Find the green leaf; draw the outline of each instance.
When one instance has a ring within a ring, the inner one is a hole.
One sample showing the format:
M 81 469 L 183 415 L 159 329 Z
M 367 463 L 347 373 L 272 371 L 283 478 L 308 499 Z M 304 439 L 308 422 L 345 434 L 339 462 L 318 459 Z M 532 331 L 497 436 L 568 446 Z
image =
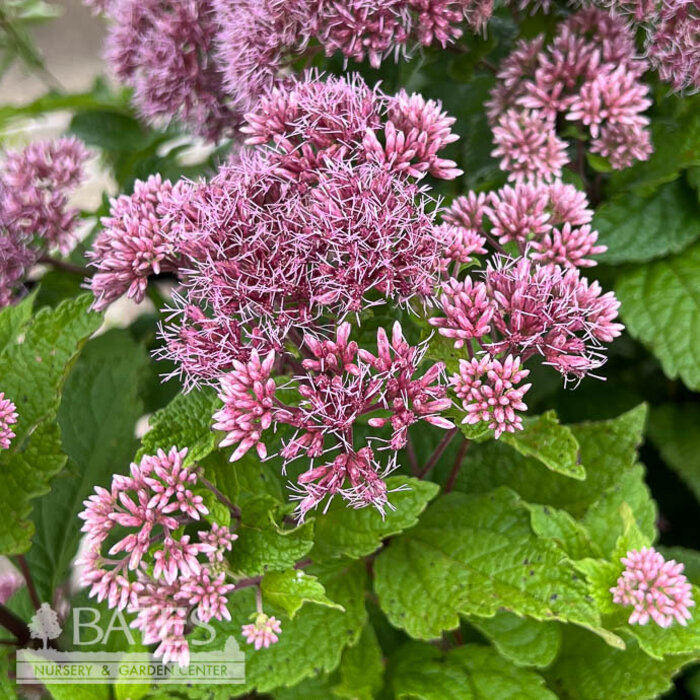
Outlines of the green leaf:
M 517 667 L 507 662 L 492 649 L 484 646 L 469 644 L 445 653 L 427 644 L 411 643 L 399 650 L 391 662 L 391 682 L 396 698 L 419 698 L 423 700 L 491 700 L 513 698 L 520 700 L 557 700 L 555 695 L 547 689 L 543 678 L 535 672 Z
M 487 492 L 500 485 L 506 485 L 519 493 L 526 502 L 551 505 L 565 509 L 575 517 L 582 517 L 589 506 L 598 499 L 601 493 L 619 481 L 623 473 L 632 468 L 636 460 L 636 448 L 641 442 L 647 407 L 642 405 L 612 420 L 579 424 L 569 426 L 580 447 L 582 463 L 585 467 L 587 476 L 586 481 L 578 481 L 544 470 L 536 459 L 523 457 L 498 441 L 471 446 L 468 459 L 466 459 L 456 482 L 456 488 L 467 493 Z
M 524 429 L 515 433 L 507 433 L 502 436 L 502 440 L 511 446 L 524 456 L 536 458 L 550 470 L 578 480 L 584 480 L 586 475 L 585 469 L 579 462 L 579 445 L 571 431 L 567 426 L 560 425 L 555 411 L 549 411 L 543 415 L 533 418 L 527 418 L 523 421 Z
M 660 697 L 671 687 L 671 679 L 681 668 L 695 659 L 693 654 L 672 656 L 662 661 L 652 659 L 632 642 L 624 651 L 611 648 L 594 636 L 576 628 L 566 628 L 563 648 L 554 666 L 545 673 L 550 685 L 556 692 L 560 700 L 649 700 Z
M 188 447 L 187 463 L 199 461 L 213 451 L 216 445 L 215 436 L 211 429 L 212 416 L 218 399 L 214 390 L 207 387 L 200 390 L 194 390 L 186 394 L 180 394 L 164 408 L 156 412 L 149 420 L 150 429 L 144 436 L 136 459 L 139 460 L 144 454 L 155 454 L 158 449 L 168 450 L 174 446 L 181 448 Z
M 16 305 L 6 307 L 0 311 L 0 352 L 2 352 L 8 345 L 16 340 L 19 334 L 29 321 L 31 317 L 37 289 Z
M 58 427 L 54 422 L 60 399 L 60 393 L 66 378 L 86 338 L 99 326 L 101 316 L 87 312 L 91 298 L 85 295 L 79 298 L 62 303 L 57 309 L 42 309 L 31 322 L 22 343 L 9 345 L 0 355 L 0 372 L 4 393 L 16 404 L 19 416 L 15 429 L 17 435 L 10 449 L 0 452 L 0 470 L 3 475 L 3 488 L 0 492 L 0 507 L 5 515 L 0 526 L 0 553 L 16 554 L 28 551 L 35 526 L 28 520 L 32 506 L 30 501 L 48 491 L 51 478 L 65 465 L 66 458 L 61 449 L 61 440 Z
M 358 641 L 351 646 L 345 647 L 339 668 L 340 682 L 333 687 L 333 692 L 336 696 L 353 700 L 372 700 L 382 688 L 384 671 L 383 654 L 373 628 L 368 623 L 363 629 Z
M 620 517 L 620 509 L 623 504 L 628 505 L 638 528 L 649 542 L 655 540 L 657 511 L 649 490 L 644 481 L 644 469 L 640 464 L 622 474 L 620 481 L 609 489 L 589 508 L 582 521 L 590 536 L 606 557 L 614 551 L 618 537 L 622 534 L 623 523 Z
M 22 442 L 40 422 L 54 417 L 59 405 L 61 388 L 84 342 L 101 324 L 101 315 L 88 311 L 93 297 L 87 294 L 75 299 L 67 300 L 54 309 L 44 308 L 39 311 L 29 325 L 23 343 L 9 345 L 0 355 L 0 375 L 4 392 L 16 405 L 19 416 L 14 431 L 17 435 L 13 443 L 14 449 L 20 449 Z
M 648 429 L 648 436 L 659 451 L 665 463 L 679 475 L 692 491 L 700 502 L 700 431 L 700 405 L 693 403 L 685 404 L 669 404 L 653 407 L 651 411 Z
M 82 521 L 77 518 L 83 502 L 92 492 L 95 486 L 107 487 L 113 473 L 127 473 L 137 444 L 134 435 L 135 424 L 142 414 L 142 403 L 138 396 L 140 382 L 149 360 L 145 348 L 135 342 L 127 331 L 115 330 L 88 342 L 66 382 L 58 415 L 64 450 L 70 459 L 68 467 L 53 483 L 51 491 L 34 503 L 33 518 L 37 534 L 27 557 L 41 600 L 52 601 L 54 591 L 65 579 L 79 543 Z
M 674 621 L 670 627 L 662 628 L 651 621 L 648 625 L 626 625 L 626 631 L 638 641 L 640 648 L 652 657 L 660 660 L 670 655 L 694 654 L 696 658 L 700 658 L 700 615 L 694 614 L 684 627 Z M 700 588 L 693 586 L 693 597 L 695 601 L 700 600 Z
M 284 610 L 289 617 L 293 618 L 304 603 L 314 603 L 319 605 L 342 610 L 342 606 L 334 602 L 327 597 L 324 587 L 315 576 L 308 575 L 301 570 L 290 569 L 283 572 L 271 572 L 265 575 L 261 583 L 261 589 L 264 601 Z
M 691 389 L 700 389 L 700 244 L 695 244 L 679 255 L 667 258 L 623 272 L 617 280 L 616 292 L 621 304 L 621 315 L 631 335 L 639 340 L 650 349 L 659 360 L 666 375 L 672 379 L 679 377 Z
M 535 504 L 526 504 L 531 514 L 531 527 L 538 536 L 554 539 L 572 560 L 601 555 L 600 549 L 593 542 L 589 533 L 583 525 L 577 521 L 566 511 L 547 506 Z
M 89 145 L 112 151 L 133 151 L 143 147 L 148 141 L 148 136 L 137 120 L 123 112 L 101 109 L 80 112 L 73 117 L 70 124 L 70 132 Z
M 382 608 L 394 625 L 403 629 L 415 639 L 436 639 L 444 631 L 458 627 L 460 614 L 491 617 L 501 608 L 539 620 L 569 621 L 592 628 L 599 628 L 598 612 L 587 599 L 587 586 L 576 576 L 572 563 L 552 540 L 535 537 L 531 530 L 527 511 L 515 493 L 502 487 L 489 494 L 471 495 L 452 493 L 438 499 L 425 513 L 417 526 L 392 540 L 391 545 L 379 555 L 375 563 L 375 587 Z
M 219 697 L 240 696 L 255 689 L 259 693 L 267 693 L 276 688 L 292 686 L 307 678 L 331 671 L 338 667 L 344 648 L 357 642 L 367 619 L 364 601 L 366 576 L 364 564 L 344 562 L 331 568 L 313 567 L 307 571 L 319 578 L 330 598 L 343 606 L 344 610 L 313 605 L 304 606 L 293 619 L 289 619 L 274 606 L 265 604 L 265 612 L 281 619 L 282 630 L 278 643 L 255 652 L 250 646 L 246 648 L 246 679 L 243 685 L 219 687 L 225 693 Z M 251 587 L 230 593 L 229 606 L 233 621 L 218 622 L 213 619 L 210 623 L 217 633 L 212 645 L 198 646 L 198 651 L 221 648 L 226 638 L 233 633 L 241 641 L 240 628 L 248 623 L 256 608 L 254 591 Z
M 611 192 L 629 190 L 648 191 L 665 183 L 675 180 L 683 169 L 700 163 L 700 112 L 698 98 L 677 100 L 679 113 L 668 119 L 659 118 L 652 121 L 652 140 L 654 151 L 649 160 L 637 163 L 632 167 L 616 172 L 611 176 L 609 184 Z
M 599 242 L 608 246 L 608 251 L 597 256 L 598 260 L 611 264 L 627 262 L 644 262 L 673 253 L 679 253 L 700 237 L 700 213 L 695 192 L 681 179 L 663 186 L 651 196 L 645 198 L 632 194 L 627 194 L 604 204 L 597 209 L 592 224 L 600 233 Z
M 247 501 L 242 507 L 241 522 L 237 529 L 238 539 L 229 556 L 229 562 L 233 571 L 239 576 L 250 577 L 272 571 L 285 571 L 311 551 L 314 541 L 314 522 L 310 520 L 302 524 L 283 529 L 275 519 L 280 511 L 278 502 L 269 495 L 262 495 Z
M 439 488 L 437 484 L 408 477 L 395 476 L 386 479 L 388 489 L 395 492 L 390 494 L 390 501 L 395 509 L 387 509 L 384 518 L 375 508 L 351 509 L 336 499 L 326 514 L 319 515 L 315 522 L 315 544 L 310 556 L 316 561 L 343 556 L 357 558 L 371 554 L 381 545 L 382 540 L 414 525 L 430 500 L 437 495 Z
M 551 664 L 558 652 L 561 641 L 561 624 L 542 622 L 520 617 L 509 612 L 503 611 L 490 618 L 469 617 L 469 622 L 492 642 L 501 655 L 518 666 L 533 666 L 542 668 Z

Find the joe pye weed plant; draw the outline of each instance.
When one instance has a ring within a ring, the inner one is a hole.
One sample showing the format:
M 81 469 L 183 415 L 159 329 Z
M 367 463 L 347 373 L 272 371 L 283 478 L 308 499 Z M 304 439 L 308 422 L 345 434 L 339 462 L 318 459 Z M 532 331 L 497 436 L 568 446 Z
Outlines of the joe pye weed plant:
M 15 62 L 47 81 L 46 94 L 32 102 L 0 106 L 0 686 L 7 697 L 111 699 L 328 698 L 454 700 L 623 700 L 700 698 L 700 547 L 696 528 L 700 482 L 700 5 L 697 1 L 319 0 L 85 0 L 105 28 L 105 75 L 80 94 L 63 90 L 32 40 L 32 25 L 61 11 L 60 3 L 13 0 L 0 13 L 0 70 Z M 189 677 L 174 685 L 148 674 L 139 685 L 123 675 L 88 685 L 46 679 L 20 683 L 22 653 L 74 652 L 82 608 L 124 624 L 89 645 L 89 652 L 136 654 L 185 673 L 202 653 L 221 651 L 231 638 L 245 654 L 245 678 L 223 683 Z M 32 139 L 30 125 L 54 112 L 69 113 L 67 131 L 51 139 Z M 113 182 L 96 206 L 80 196 L 99 170 Z

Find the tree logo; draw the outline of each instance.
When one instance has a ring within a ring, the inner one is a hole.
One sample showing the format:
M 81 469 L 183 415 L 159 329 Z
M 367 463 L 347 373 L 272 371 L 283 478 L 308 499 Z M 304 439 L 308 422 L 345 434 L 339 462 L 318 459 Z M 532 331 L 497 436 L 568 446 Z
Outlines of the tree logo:
M 59 625 L 57 613 L 52 609 L 48 603 L 43 603 L 31 620 L 29 624 L 29 628 L 32 638 L 41 639 L 43 644 L 43 649 L 47 650 L 47 643 L 49 639 L 56 639 L 61 634 L 62 630 L 61 626 Z

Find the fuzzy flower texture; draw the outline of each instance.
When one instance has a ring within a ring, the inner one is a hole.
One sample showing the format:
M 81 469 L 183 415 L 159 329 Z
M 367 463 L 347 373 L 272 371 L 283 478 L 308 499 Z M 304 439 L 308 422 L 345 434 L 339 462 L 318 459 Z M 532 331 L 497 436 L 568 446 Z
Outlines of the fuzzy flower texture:
M 158 644 L 155 656 L 187 666 L 189 660 L 189 648 L 184 632 L 193 614 L 201 621 L 230 619 L 226 596 L 235 586 L 225 582 L 226 574 L 223 555 L 237 537 L 225 527 L 214 524 L 202 530 L 202 516 L 209 514 L 201 497 L 193 492 L 197 485 L 198 470 L 183 464 L 188 450 L 173 448 L 167 453 L 161 450 L 156 455 L 143 457 L 138 464 L 132 464 L 129 476 L 115 475 L 109 489 L 99 487 L 84 503 L 86 507 L 79 517 L 84 520 L 86 551 L 77 563 L 81 570 L 81 585 L 90 587 L 90 596 L 107 601 L 109 607 L 137 613 L 132 626 L 141 630 L 144 644 Z
M 667 561 L 653 548 L 644 547 L 640 550 L 631 550 L 621 561 L 626 567 L 619 579 L 616 586 L 610 589 L 615 603 L 634 607 L 629 619 L 629 624 L 645 625 L 651 620 L 664 629 L 676 621 L 684 627 L 691 618 L 690 608 L 695 605 L 690 584 L 682 573 L 684 565 L 673 560 Z
M 442 414 L 453 404 L 449 388 L 462 403 L 467 424 L 485 421 L 497 434 L 522 428 L 528 361 L 538 358 L 575 382 L 605 363 L 604 345 L 621 333 L 616 299 L 580 274 L 603 249 L 591 225 L 592 213 L 584 195 L 563 182 L 527 184 L 457 198 L 442 216 L 423 175 L 452 180 L 460 171 L 440 151 L 455 140 L 451 119 L 436 102 L 402 92 L 393 97 L 369 88 L 358 76 L 325 79 L 311 73 L 269 91 L 242 127 L 250 145 L 207 182 L 170 184 L 155 177 L 137 185 L 133 195 L 116 199 L 93 248 L 95 306 L 102 308 L 123 294 L 142 300 L 150 275 L 168 269 L 179 281 L 161 328 L 161 356 L 173 361 L 186 389 L 203 384 L 217 386 L 223 405 L 214 417 L 214 428 L 225 433 L 221 447 L 233 446 L 233 461 L 254 449 L 261 460 L 278 449 L 285 469 L 299 458 L 305 460 L 294 482 L 299 517 L 337 495 L 353 507 L 390 508 L 384 476 L 394 468 L 411 426 L 420 421 L 445 429 L 454 427 Z M 408 343 L 409 329 L 398 324 L 376 331 L 376 352 L 358 343 L 350 321 L 358 325 L 381 303 L 398 306 L 417 316 L 438 308 L 430 323 L 464 353 L 458 372 L 445 383 L 443 363 L 433 362 L 422 368 L 427 342 Z M 475 273 L 464 267 L 483 262 Z
M 466 24 L 475 31 L 480 30 L 491 15 L 492 0 L 397 0 L 333 2 L 322 0 L 129 0 L 85 0 L 110 18 L 106 57 L 116 76 L 134 88 L 134 99 L 143 116 L 158 123 L 177 117 L 193 127 L 196 132 L 211 139 L 233 134 L 244 112 L 285 74 L 293 62 L 316 51 L 315 44 L 329 57 L 337 52 L 358 62 L 366 59 L 376 68 L 387 55 L 398 56 L 418 46 L 447 45 L 460 37 Z
M 499 81 L 492 91 L 486 110 L 493 125 L 494 156 L 499 158 L 501 168 L 509 173 L 509 179 L 516 182 L 549 181 L 562 176 L 562 167 L 569 162 L 568 145 L 557 132 L 558 125 L 570 121 L 590 144 L 590 152 L 607 158 L 614 169 L 622 169 L 649 157 L 652 151 L 648 127 L 649 119 L 642 114 L 651 104 L 648 87 L 639 80 L 647 67 L 646 61 L 637 58 L 633 31 L 621 17 L 595 8 L 586 8 L 574 14 L 560 24 L 551 43 L 547 45 L 542 35 L 528 41 L 521 40 L 514 51 L 502 62 L 497 76 Z
M 78 211 L 68 206 L 68 196 L 82 182 L 83 166 L 88 154 L 83 145 L 75 139 L 65 138 L 54 141 L 41 141 L 33 143 L 21 150 L 8 151 L 2 154 L 0 169 L 0 308 L 11 304 L 21 297 L 24 289 L 23 284 L 30 270 L 46 252 L 56 250 L 67 253 L 74 240 L 74 233 L 78 220 Z

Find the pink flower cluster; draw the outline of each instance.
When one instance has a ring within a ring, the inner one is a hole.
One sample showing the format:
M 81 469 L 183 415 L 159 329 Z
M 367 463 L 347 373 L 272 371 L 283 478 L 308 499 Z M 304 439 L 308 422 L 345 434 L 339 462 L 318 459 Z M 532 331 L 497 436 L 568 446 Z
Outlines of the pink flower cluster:
M 88 281 L 95 297 L 93 307 L 100 311 L 125 294 L 137 302 L 142 301 L 145 295 L 149 276 L 163 272 L 177 272 L 179 265 L 163 203 L 174 195 L 172 184 L 167 180 L 163 181 L 159 175 L 153 175 L 144 182 L 137 180 L 132 195 L 123 195 L 111 200 L 109 216 L 101 218 L 103 227 L 96 239 L 88 255 L 97 271 Z
M 444 284 L 437 304 L 442 314 L 428 320 L 441 335 L 451 340 L 456 348 L 465 348 L 468 359 L 461 360 L 459 370 L 450 381 L 467 414 L 463 422 L 470 424 L 486 421 L 498 437 L 504 432 L 523 428 L 518 413 L 527 409 L 523 397 L 531 385 L 517 386 L 530 372 L 521 365 L 536 355 L 568 379 L 578 380 L 605 362 L 604 345 L 620 334 L 624 326 L 615 322 L 620 304 L 611 292 L 603 294 L 599 285 L 581 276 L 580 268 L 596 264 L 590 257 L 606 249 L 596 244 L 598 234 L 589 227 L 592 216 L 585 195 L 570 185 L 557 182 L 550 184 L 519 184 L 496 191 L 458 197 L 442 215 L 455 241 L 471 241 L 465 257 L 455 256 Z M 499 252 L 489 260 L 483 270 L 463 277 L 460 270 L 469 257 L 486 251 L 487 245 Z M 517 249 L 518 258 L 507 255 L 504 246 Z
M 620 560 L 626 567 L 618 581 L 616 586 L 610 589 L 614 603 L 634 607 L 629 619 L 630 624 L 646 625 L 650 619 L 664 629 L 669 627 L 675 620 L 684 627 L 691 618 L 689 608 L 695 605 L 690 584 L 682 573 L 684 565 L 673 560 L 667 561 L 652 547 L 644 547 L 640 550 L 633 550 Z
M 177 117 L 188 124 L 199 134 L 213 140 L 233 133 L 240 117 L 231 106 L 224 90 L 222 73 L 215 56 L 219 30 L 211 0 L 101 0 L 97 3 L 93 0 L 92 4 L 108 14 L 111 20 L 105 56 L 116 76 L 134 89 L 134 101 L 145 118 L 164 124 Z
M 304 336 L 306 356 L 302 363 L 303 373 L 297 375 L 284 387 L 286 396 L 293 391 L 299 396 L 294 405 L 285 405 L 271 376 L 275 361 L 274 351 L 262 360 L 255 351 L 248 363 L 235 362 L 234 371 L 222 377 L 220 397 L 224 407 L 214 415 L 215 429 L 227 432 L 221 446 L 238 445 L 230 458 L 237 461 L 254 446 L 262 459 L 268 455 L 262 438 L 269 428 L 285 424 L 293 428 L 293 436 L 285 442 L 281 451 L 285 464 L 303 455 L 311 459 L 311 467 L 297 478 L 300 518 L 324 499 L 338 494 L 355 508 L 372 504 L 382 512 L 387 502 L 387 488 L 381 477 L 395 467 L 395 452 L 406 445 L 408 427 L 421 420 L 441 428 L 453 427 L 452 423 L 439 414 L 451 405 L 443 386 L 438 383 L 444 366 L 437 362 L 420 377 L 415 375 L 426 348 L 407 344 L 397 321 L 390 340 L 382 328 L 377 333 L 377 355 L 359 347 L 350 338 L 350 324 L 345 323 L 338 327 L 335 340 L 321 340 L 311 335 Z M 365 446 L 358 448 L 354 426 L 363 417 L 367 417 L 369 426 L 374 429 L 391 428 L 389 435 L 369 438 Z M 384 466 L 377 461 L 372 443 L 383 442 L 392 455 Z M 335 458 L 329 460 L 323 455 L 339 450 Z M 323 463 L 313 466 L 317 458 Z
M 470 241 L 469 255 L 478 254 L 488 240 L 498 250 L 510 243 L 516 243 L 519 255 L 526 255 L 541 264 L 553 263 L 565 267 L 590 267 L 596 264 L 592 256 L 605 252 L 607 247 L 597 244 L 598 232 L 590 228 L 593 213 L 584 194 L 573 186 L 558 181 L 551 184 L 540 184 L 523 183 L 505 187 L 495 192 L 476 194 L 472 192 L 457 198 L 443 214 L 443 219 L 455 229 L 454 235 L 457 240 Z
M 4 392 L 0 392 L 0 449 L 9 449 L 12 439 L 16 436 L 11 427 L 17 422 L 18 415 L 16 411 L 16 405 L 9 399 L 5 398 Z
M 177 362 L 187 385 L 213 381 L 236 360 L 247 361 L 251 347 L 264 354 L 271 349 L 281 350 L 290 331 L 332 327 L 348 316 L 389 300 L 402 305 L 431 300 L 444 264 L 444 234 L 435 227 L 435 202 L 416 180 L 426 173 L 449 179 L 460 174 L 453 162 L 440 157 L 440 149 L 455 140 L 450 128 L 454 120 L 443 113 L 439 104 L 405 92 L 393 97 L 369 88 L 358 76 L 322 80 L 310 73 L 302 81 L 290 80 L 261 100 L 256 112 L 247 114 L 245 132 L 253 149 L 238 155 L 207 183 L 175 185 L 165 203 L 136 208 L 132 197 L 125 217 L 111 216 L 92 256 L 101 273 L 92 282 L 100 306 L 129 289 L 142 296 L 152 260 L 181 264 L 178 274 L 182 284 L 162 333 L 168 345 L 162 354 Z
M 278 641 L 278 635 L 282 632 L 280 621 L 273 616 L 268 616 L 263 613 L 257 613 L 254 622 L 242 627 L 242 632 L 248 644 L 254 644 L 255 649 L 267 648 Z
M 134 88 L 134 98 L 143 116 L 160 122 L 178 116 L 201 134 L 212 139 L 235 132 L 242 112 L 254 105 L 258 97 L 274 86 L 287 72 L 293 62 L 320 49 L 330 56 L 340 51 L 346 58 L 360 62 L 366 59 L 376 68 L 387 55 L 400 56 L 415 47 L 437 44 L 443 47 L 461 37 L 465 23 L 476 31 L 482 29 L 491 14 L 492 0 L 397 0 L 329 2 L 325 0 L 177 0 L 86 0 L 90 5 L 105 12 L 111 20 L 106 56 L 116 75 Z
M 231 619 L 227 607 L 227 595 L 235 586 L 225 583 L 224 552 L 230 549 L 237 536 L 224 527 L 213 524 L 210 529 L 196 532 L 198 541 L 191 541 L 191 535 L 182 533 L 187 526 L 197 524 L 208 511 L 201 496 L 194 494 L 198 476 L 197 470 L 183 464 L 188 450 L 173 448 L 167 453 L 161 450 L 154 456 L 144 456 L 138 464 L 133 463 L 129 476 L 115 475 L 109 489 L 96 486 L 95 493 L 84 502 L 86 508 L 80 515 L 87 542 L 87 550 L 78 563 L 82 567 L 81 581 L 99 601 L 106 599 L 110 608 L 126 609 L 137 614 L 132 626 L 141 630 L 144 644 L 158 644 L 155 654 L 166 662 L 175 661 L 187 666 L 189 658 L 189 647 L 184 635 L 190 614 L 195 613 L 200 621 Z
M 700 88 L 700 0 L 612 0 L 608 5 L 613 13 L 627 15 L 646 30 L 646 54 L 652 66 L 657 69 L 662 80 L 671 84 L 676 91 L 687 90 L 693 92 Z
M 21 150 L 9 151 L 4 154 L 4 160 L 0 166 L 0 308 L 11 304 L 21 291 L 21 285 L 29 270 L 46 251 L 56 249 L 65 252 L 69 250 L 79 213 L 68 206 L 68 196 L 82 182 L 83 166 L 88 154 L 80 142 L 70 137 L 58 140 L 35 142 Z
M 568 161 L 567 144 L 557 133 L 557 123 L 564 119 L 571 122 L 590 139 L 590 151 L 607 158 L 614 169 L 626 168 L 637 160 L 646 160 L 652 151 L 648 128 L 649 119 L 642 114 L 649 106 L 648 87 L 639 80 L 647 67 L 646 62 L 637 58 L 633 32 L 621 18 L 595 8 L 586 8 L 572 15 L 560 25 L 551 43 L 546 46 L 543 35 L 529 41 L 523 40 L 502 63 L 498 73 L 499 80 L 487 105 L 488 115 L 493 124 L 494 154 L 513 181 L 548 181 L 561 176 L 561 169 Z

